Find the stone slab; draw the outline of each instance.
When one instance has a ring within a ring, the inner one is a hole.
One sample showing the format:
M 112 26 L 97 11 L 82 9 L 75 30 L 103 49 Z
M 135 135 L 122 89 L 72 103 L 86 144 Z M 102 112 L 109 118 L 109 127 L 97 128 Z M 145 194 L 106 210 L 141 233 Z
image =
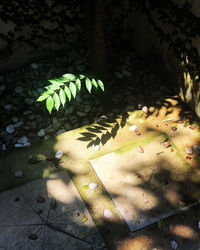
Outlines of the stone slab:
M 83 249 L 102 249 L 105 245 L 103 240 L 82 200 L 68 174 L 65 170 L 64 171 L 54 174 L 47 178 L 31 182 L 17 188 L 1 193 L 0 194 L 0 249 L 11 250 L 11 249 L 20 250 L 25 249 L 30 250 L 34 249 L 41 250 Z
M 90 162 L 121 214 L 128 226 L 131 232 L 135 231 L 169 216 L 189 207 L 196 203 L 199 193 L 199 183 L 195 182 L 189 166 L 185 164 L 179 153 L 173 147 L 164 148 L 162 143 L 163 137 L 159 137 L 143 147 L 145 153 L 139 153 L 136 147 L 126 153 L 114 152 L 92 160 Z

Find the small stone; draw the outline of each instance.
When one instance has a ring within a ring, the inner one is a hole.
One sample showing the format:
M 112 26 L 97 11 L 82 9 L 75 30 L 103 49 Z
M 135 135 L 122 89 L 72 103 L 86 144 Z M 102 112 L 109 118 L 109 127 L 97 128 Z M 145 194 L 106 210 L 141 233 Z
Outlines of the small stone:
M 177 127 L 172 127 L 171 129 L 172 131 L 176 131 L 177 129 Z
M 193 149 L 189 147 L 186 147 L 185 150 L 186 153 L 190 155 L 194 154 L 193 153 Z
M 23 87 L 18 86 L 18 87 L 15 88 L 15 93 L 20 94 L 24 92 L 24 91 Z
M 23 121 L 19 121 L 15 123 L 14 126 L 16 128 L 20 127 L 25 124 L 24 123 Z
M 137 151 L 140 153 L 144 153 L 144 149 L 140 146 L 137 146 Z
M 134 131 L 138 128 L 136 124 L 134 124 L 130 126 L 129 129 L 130 131 Z
M 75 107 L 74 106 L 70 106 L 70 107 L 66 109 L 65 114 L 66 115 L 73 113 L 73 112 L 75 109 Z
M 46 140 L 50 139 L 52 137 L 49 135 L 45 135 L 44 138 Z
M 137 129 L 134 131 L 137 136 L 140 136 L 141 134 L 141 132 Z
M 31 143 L 30 142 L 27 142 L 23 144 L 25 146 L 23 147 L 27 147 L 31 146 Z
M 132 75 L 130 72 L 124 69 L 123 68 L 122 72 L 124 76 L 131 77 Z
M 89 189 L 92 190 L 93 190 L 97 189 L 98 185 L 95 183 L 90 183 L 89 185 Z
M 36 63 L 32 63 L 30 66 L 31 68 L 37 70 L 38 68 L 38 64 Z
M 24 147 L 24 144 L 18 143 L 17 143 L 13 145 L 15 146 L 13 147 L 19 148 Z
M 33 120 L 35 119 L 36 115 L 34 114 L 32 114 L 27 118 L 32 121 Z
M 22 137 L 17 140 L 18 144 L 19 143 L 23 144 L 28 142 L 28 138 L 25 136 Z
M 32 114 L 32 111 L 31 110 L 27 110 L 23 112 L 23 115 L 28 115 Z
M 6 151 L 6 145 L 4 144 L 2 144 L 1 147 L 2 150 L 5 151 Z
M 93 145 L 93 149 L 97 151 L 100 149 L 100 145 Z
M 173 241 L 170 241 L 171 248 L 173 249 L 177 249 L 178 245 L 176 241 L 175 240 L 171 240 Z
M 42 137 L 45 136 L 45 131 L 46 130 L 42 129 L 38 131 L 37 134 L 38 137 Z
M 29 104 L 27 105 L 32 105 L 35 101 L 34 100 L 30 98 L 26 98 L 25 101 L 25 103 Z
M 86 113 L 79 111 L 78 110 L 77 114 L 79 117 L 83 117 L 87 115 Z
M 12 125 L 8 125 L 6 128 L 6 132 L 10 134 L 14 133 L 15 132 L 15 128 L 14 125 L 10 124 Z
M 194 145 L 193 148 L 194 149 L 196 153 L 200 155 L 200 145 Z
M 112 212 L 113 211 L 111 211 L 107 209 L 105 210 L 104 211 L 104 217 L 108 219 L 112 218 L 114 216 Z
M 23 176 L 23 171 L 21 170 L 16 170 L 14 174 L 15 176 L 15 177 L 19 178 Z
M 0 92 L 3 92 L 5 90 L 6 86 L 4 85 L 0 85 Z
M 11 117 L 11 119 L 15 124 L 18 120 L 18 118 L 16 117 Z
M 148 107 L 147 106 L 143 106 L 142 109 L 142 110 L 144 113 L 148 113 Z
M 60 121 L 56 118 L 53 118 L 53 126 L 55 130 L 59 129 L 61 125 Z
M 171 146 L 172 145 L 168 142 L 170 141 L 164 141 L 163 144 L 164 147 L 167 148 Z
M 9 111 L 13 109 L 15 107 L 11 104 L 6 104 L 4 107 L 5 110 Z
M 56 152 L 55 155 L 56 160 L 57 159 L 61 159 L 64 153 L 62 153 L 64 152 L 60 150 Z

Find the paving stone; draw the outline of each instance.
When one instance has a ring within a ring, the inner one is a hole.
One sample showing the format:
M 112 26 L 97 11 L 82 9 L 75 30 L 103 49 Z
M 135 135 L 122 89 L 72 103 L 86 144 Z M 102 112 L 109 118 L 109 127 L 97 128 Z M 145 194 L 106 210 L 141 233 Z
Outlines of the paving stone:
M 138 153 L 137 146 L 130 150 L 124 153 L 111 153 L 90 161 L 94 169 L 104 185 L 127 224 L 131 232 L 135 231 L 169 216 L 170 215 L 178 213 L 182 208 L 179 202 L 181 200 L 185 202 L 184 207 L 193 203 L 198 198 L 198 184 L 193 181 L 193 177 L 188 174 L 188 167 L 184 165 L 181 156 L 177 157 L 178 152 L 171 152 L 169 148 L 164 148 L 160 142 L 162 139 L 159 137 L 143 147 L 145 149 L 143 154 Z
M 30 250 L 34 249 L 41 250 L 50 250 L 57 249 L 61 250 L 72 249 L 99 249 L 98 246 L 105 246 L 104 242 L 74 185 L 67 173 L 63 171 L 53 175 L 46 179 L 34 181 L 17 188 L 4 192 L 0 194 L 0 219 L 1 223 L 0 232 L 0 246 L 4 249 L 13 249 L 17 250 L 26 248 Z M 83 215 L 87 216 L 87 221 L 82 222 Z M 67 233 L 75 236 L 79 238 L 74 238 Z

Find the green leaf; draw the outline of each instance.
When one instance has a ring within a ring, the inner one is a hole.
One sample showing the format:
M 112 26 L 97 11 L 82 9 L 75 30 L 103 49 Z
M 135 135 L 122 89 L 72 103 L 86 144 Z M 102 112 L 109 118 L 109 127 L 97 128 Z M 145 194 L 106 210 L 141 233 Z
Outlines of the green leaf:
M 57 111 L 59 110 L 60 104 L 60 99 L 57 93 L 54 93 L 53 97 L 54 103 L 54 105 Z
M 84 79 L 86 77 L 84 75 L 80 74 L 79 77 L 79 79 Z
M 74 98 L 75 98 L 76 94 L 76 85 L 72 82 L 70 82 L 69 87 L 70 90 Z
M 51 115 L 52 108 L 53 110 L 54 101 L 52 97 L 50 96 L 49 96 L 46 101 L 46 105 L 47 109 Z
M 71 100 L 71 93 L 69 87 L 65 86 L 64 90 L 67 96 L 69 101 Z
M 64 105 L 66 102 L 66 97 L 65 93 L 63 89 L 62 88 L 59 92 L 60 100 L 63 106 L 64 106 Z
M 57 90 L 61 88 L 57 85 L 53 84 L 45 87 L 48 91 L 53 92 L 56 90 Z
M 60 87 L 58 86 L 62 86 L 65 84 L 63 82 L 58 79 L 60 78 L 57 79 L 47 80 L 54 85 Z
M 92 79 L 92 85 L 96 88 L 94 89 L 98 89 L 98 85 L 95 79 Z
M 46 99 L 46 97 L 47 99 L 49 95 L 47 91 L 43 93 L 36 101 L 40 102 Z
M 85 80 L 86 87 L 89 93 L 91 93 L 92 85 L 92 84 L 89 78 L 87 76 Z
M 99 87 L 103 90 L 101 91 L 104 91 L 104 85 L 102 81 L 100 80 L 97 81 Z
M 78 91 L 79 93 L 81 89 L 81 83 L 80 79 L 77 79 L 75 83 L 76 87 Z
M 65 78 L 70 80 L 71 81 L 75 81 L 77 77 L 73 74 L 67 73 L 69 74 L 64 74 L 63 77 L 65 77 Z
M 90 187 L 87 185 L 85 185 L 81 188 L 84 190 L 88 189 Z

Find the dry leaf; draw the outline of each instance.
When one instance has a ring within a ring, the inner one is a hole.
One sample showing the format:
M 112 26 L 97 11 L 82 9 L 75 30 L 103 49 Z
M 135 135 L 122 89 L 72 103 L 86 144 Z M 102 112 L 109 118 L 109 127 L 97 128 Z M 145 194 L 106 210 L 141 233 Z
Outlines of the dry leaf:
M 88 219 L 88 218 L 84 213 L 83 216 L 82 223 L 85 223 Z

